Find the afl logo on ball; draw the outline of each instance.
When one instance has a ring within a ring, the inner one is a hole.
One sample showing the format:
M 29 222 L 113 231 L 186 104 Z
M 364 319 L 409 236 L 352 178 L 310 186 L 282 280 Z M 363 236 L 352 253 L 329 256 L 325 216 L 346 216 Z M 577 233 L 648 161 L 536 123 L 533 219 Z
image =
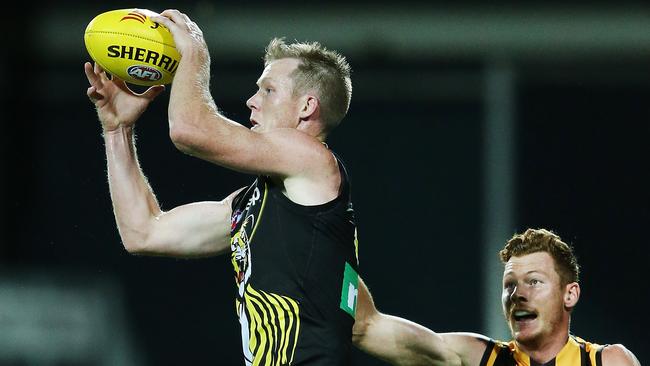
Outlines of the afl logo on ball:
M 144 65 L 136 65 L 130 66 L 127 70 L 128 75 L 136 79 L 144 81 L 154 81 L 161 80 L 162 76 L 161 72 L 154 68 Z

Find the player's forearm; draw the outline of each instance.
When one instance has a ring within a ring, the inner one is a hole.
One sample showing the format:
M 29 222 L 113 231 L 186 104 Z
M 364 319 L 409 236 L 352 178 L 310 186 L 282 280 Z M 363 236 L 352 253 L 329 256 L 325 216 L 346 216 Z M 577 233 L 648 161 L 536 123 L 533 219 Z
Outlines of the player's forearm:
M 168 115 L 169 119 L 170 137 L 177 148 L 185 153 L 214 162 L 219 164 L 219 156 L 234 152 L 236 137 L 242 126 L 232 122 L 221 115 L 210 93 L 209 78 L 209 56 L 198 52 L 194 54 L 183 55 L 183 59 L 178 67 L 170 95 Z
M 153 220 L 161 213 L 160 207 L 138 163 L 132 128 L 120 128 L 116 130 L 104 133 L 105 144 L 107 159 L 108 177 L 110 192 L 117 224 L 124 246 L 130 252 L 138 252 L 145 246 Z
M 353 340 L 356 346 L 365 352 L 395 365 L 461 365 L 461 361 L 458 356 L 445 347 L 445 343 L 441 336 L 426 328 L 408 320 L 393 316 L 378 313 L 370 319 L 365 328 L 354 335 Z

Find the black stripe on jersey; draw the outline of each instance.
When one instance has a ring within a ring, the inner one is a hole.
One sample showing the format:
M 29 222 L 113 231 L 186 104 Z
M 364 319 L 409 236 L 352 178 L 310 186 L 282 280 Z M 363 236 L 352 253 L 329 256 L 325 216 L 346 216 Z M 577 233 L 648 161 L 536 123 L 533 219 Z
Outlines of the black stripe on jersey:
M 586 345 L 582 342 L 578 342 L 579 346 L 580 354 L 580 358 L 581 366 L 592 366 L 590 361 L 589 354 L 586 350 Z
M 263 293 L 263 297 L 264 295 L 270 303 L 276 303 L 280 306 L 275 306 L 276 318 L 278 320 L 275 335 L 279 342 L 276 341 L 277 347 L 275 353 L 280 355 L 282 365 L 289 361 L 284 355 L 286 355 L 286 349 L 289 343 L 287 337 L 284 337 L 283 334 L 287 328 L 291 333 L 293 321 L 291 314 L 288 313 L 288 305 L 284 304 L 284 301 L 279 295 Z M 284 319 L 284 327 L 280 320 L 280 319 Z M 286 324 L 288 320 L 290 324 Z
M 597 349 L 596 354 L 596 358 L 595 356 L 596 361 L 596 365 L 594 366 L 602 366 L 602 352 L 605 347 L 601 347 Z
M 249 328 L 249 333 L 251 337 L 251 344 L 253 340 L 255 340 L 255 344 L 251 350 L 252 354 L 255 359 L 262 358 L 266 358 L 269 350 L 268 348 L 269 338 L 267 332 L 258 324 L 266 324 L 267 320 L 266 314 L 262 309 L 259 303 L 250 299 L 251 294 L 248 294 L 246 301 L 247 302 L 246 309 L 248 317 L 250 321 Z M 253 339 L 253 334 L 255 334 L 255 339 Z M 266 364 L 264 361 L 260 364 Z M 262 317 L 259 317 L 261 313 Z
M 494 363 L 493 362 L 493 366 L 507 366 L 516 365 L 516 362 L 514 358 L 514 353 L 510 352 L 511 351 L 507 348 L 503 347 L 498 347 L 498 353 Z
M 276 365 L 278 361 L 277 361 L 279 346 L 282 337 L 279 320 L 279 315 L 275 308 L 271 304 L 268 298 L 261 290 L 258 297 L 250 293 L 254 298 L 260 300 L 260 301 L 264 307 L 265 314 L 268 314 L 269 321 L 264 323 L 267 325 L 267 339 L 269 339 L 269 344 L 271 348 L 271 365 Z
M 495 344 L 492 340 L 488 340 L 487 344 L 486 349 L 481 359 L 479 366 L 487 366 L 487 363 L 489 359 L 489 357 L 493 350 L 495 346 Z

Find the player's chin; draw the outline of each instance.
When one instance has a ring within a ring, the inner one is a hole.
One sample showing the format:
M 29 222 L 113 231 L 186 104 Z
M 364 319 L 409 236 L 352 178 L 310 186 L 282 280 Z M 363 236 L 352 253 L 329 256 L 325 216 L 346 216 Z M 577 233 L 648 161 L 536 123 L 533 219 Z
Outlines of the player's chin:
M 512 331 L 513 339 L 520 343 L 527 343 L 533 341 L 538 337 L 539 333 L 539 332 L 534 329 L 530 328 L 526 328 L 522 329 L 516 329 Z

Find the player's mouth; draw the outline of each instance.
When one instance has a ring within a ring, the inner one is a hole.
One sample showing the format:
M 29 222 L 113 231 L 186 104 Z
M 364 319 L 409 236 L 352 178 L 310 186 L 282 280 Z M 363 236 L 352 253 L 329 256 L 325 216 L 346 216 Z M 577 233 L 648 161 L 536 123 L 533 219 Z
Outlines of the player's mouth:
M 537 318 L 538 314 L 534 311 L 533 310 L 521 309 L 515 309 L 511 311 L 511 318 L 518 324 L 525 324 L 533 321 Z
M 253 128 L 259 125 L 258 122 L 251 118 L 250 120 L 251 126 L 251 128 Z

